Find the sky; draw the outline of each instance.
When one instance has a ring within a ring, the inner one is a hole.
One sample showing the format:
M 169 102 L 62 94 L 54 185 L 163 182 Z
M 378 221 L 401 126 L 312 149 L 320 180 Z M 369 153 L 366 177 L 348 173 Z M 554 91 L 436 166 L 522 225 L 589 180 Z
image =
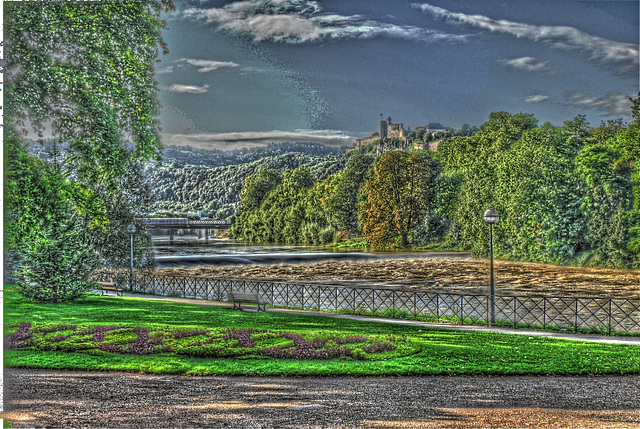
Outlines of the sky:
M 464 124 L 481 126 L 492 112 L 532 113 L 542 125 L 545 121 L 558 126 L 582 113 L 595 128 L 604 120 L 620 118 L 631 121 L 630 99 L 639 93 L 639 1 L 561 0 L 431 0 L 427 2 L 367 0 L 242 0 L 238 1 L 176 0 L 176 10 L 163 15 L 168 27 L 162 32 L 171 52 L 156 63 L 156 77 L 160 90 L 162 133 L 164 145 L 186 145 L 206 149 L 230 150 L 287 141 L 315 142 L 335 146 L 348 146 L 378 130 L 381 118 L 391 117 L 392 123 L 402 123 L 406 131 L 434 121 L 457 130 Z

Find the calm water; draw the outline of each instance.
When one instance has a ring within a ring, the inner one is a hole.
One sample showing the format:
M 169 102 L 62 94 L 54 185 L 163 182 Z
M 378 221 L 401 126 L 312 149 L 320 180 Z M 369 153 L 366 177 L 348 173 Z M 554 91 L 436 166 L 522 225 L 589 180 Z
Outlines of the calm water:
M 448 256 L 461 257 L 468 257 L 467 254 L 429 252 L 364 252 L 360 250 L 336 249 L 319 246 L 281 245 L 253 245 L 234 240 L 209 239 L 208 243 L 193 236 L 182 236 L 174 237 L 174 245 L 169 245 L 169 236 L 153 236 L 154 249 L 158 266 L 162 267 L 177 266 L 210 265 L 272 264 L 317 262 L 331 260 L 370 260 L 408 258 L 427 258 Z

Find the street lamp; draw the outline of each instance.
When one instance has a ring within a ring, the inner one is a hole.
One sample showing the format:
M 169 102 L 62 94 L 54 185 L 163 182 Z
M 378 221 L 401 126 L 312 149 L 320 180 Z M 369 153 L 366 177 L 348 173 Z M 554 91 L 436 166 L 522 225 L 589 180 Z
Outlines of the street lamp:
M 130 276 L 129 283 L 130 291 L 134 290 L 133 289 L 133 235 L 136 231 L 136 226 L 132 224 L 128 225 L 127 230 L 130 234 Z
M 491 308 L 491 319 L 490 321 L 491 325 L 495 325 L 495 283 L 494 272 L 493 249 L 493 235 L 492 230 L 493 224 L 499 220 L 499 214 L 495 209 L 491 208 L 484 213 L 483 217 L 484 221 L 490 225 L 490 286 Z

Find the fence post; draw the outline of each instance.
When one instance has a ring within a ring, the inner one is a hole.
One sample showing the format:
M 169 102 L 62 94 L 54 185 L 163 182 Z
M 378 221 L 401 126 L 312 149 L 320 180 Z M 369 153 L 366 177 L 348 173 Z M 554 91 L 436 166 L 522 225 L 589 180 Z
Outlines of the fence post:
M 460 297 L 460 324 L 463 325 L 464 325 L 464 297 L 462 294 Z
M 439 295 L 437 292 L 436 297 L 436 318 L 439 323 Z
M 608 310 L 608 334 L 611 335 L 612 327 L 612 300 L 610 297 L 609 301 Z
M 517 297 L 514 297 L 514 326 L 513 324 L 514 329 L 516 328 L 517 324 Z
M 576 298 L 575 301 L 575 320 L 574 329 L 574 333 L 577 333 L 578 327 L 578 298 Z
M 543 300 L 543 329 L 546 329 L 546 297 L 544 297 Z
M 397 309 L 396 308 L 396 295 L 394 290 L 392 290 L 392 318 L 395 318 L 396 316 Z

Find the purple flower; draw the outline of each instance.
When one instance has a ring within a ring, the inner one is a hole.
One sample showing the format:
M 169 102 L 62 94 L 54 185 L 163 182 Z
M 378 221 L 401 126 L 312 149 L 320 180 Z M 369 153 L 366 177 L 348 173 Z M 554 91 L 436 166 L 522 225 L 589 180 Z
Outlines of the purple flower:
M 32 324 L 27 322 L 22 322 L 17 330 L 14 334 L 9 335 L 4 343 L 5 349 L 22 348 L 32 346 L 33 342 L 31 338 L 33 333 L 30 330 Z

